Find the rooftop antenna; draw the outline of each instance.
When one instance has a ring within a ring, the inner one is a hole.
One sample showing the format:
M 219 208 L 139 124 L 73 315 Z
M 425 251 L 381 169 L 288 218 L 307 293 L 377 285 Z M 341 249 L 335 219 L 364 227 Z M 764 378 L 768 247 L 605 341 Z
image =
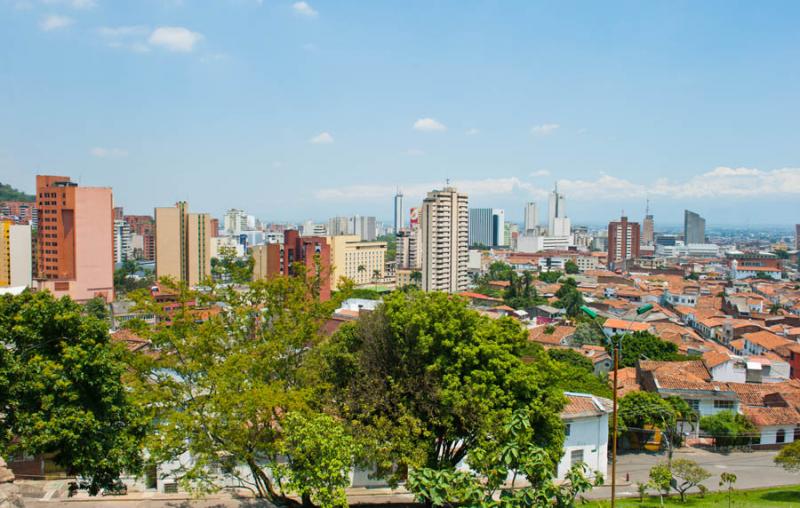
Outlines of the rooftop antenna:
M 650 215 L 649 210 L 649 196 L 646 200 L 646 216 L 648 216 Z

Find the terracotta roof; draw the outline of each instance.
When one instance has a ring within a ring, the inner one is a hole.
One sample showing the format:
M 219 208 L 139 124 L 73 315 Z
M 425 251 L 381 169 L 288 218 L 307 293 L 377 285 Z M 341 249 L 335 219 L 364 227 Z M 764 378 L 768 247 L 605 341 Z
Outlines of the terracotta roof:
M 462 292 L 458 294 L 458 295 L 466 298 L 500 302 L 504 300 L 492 297 L 478 293 L 472 292 Z
M 745 346 L 745 342 L 744 339 L 737 339 L 735 340 L 734 340 L 729 343 L 732 348 L 736 350 L 743 350 Z
M 704 363 L 709 370 L 730 360 L 731 359 L 730 355 L 716 351 L 708 351 L 702 354 Z
M 532 341 L 547 344 L 561 344 L 563 340 L 574 334 L 576 327 L 562 325 L 560 326 L 554 326 L 553 333 L 545 333 L 549 326 L 539 326 L 529 330 L 529 340 Z
M 651 327 L 646 323 L 634 322 L 613 318 L 609 318 L 604 322 L 603 327 L 608 328 L 629 330 L 630 331 L 646 331 Z
M 795 409 L 791 407 L 757 407 L 745 406 L 742 408 L 745 416 L 757 427 L 783 425 L 793 425 L 800 424 L 800 413 Z
M 751 343 L 756 344 L 768 350 L 773 350 L 780 346 L 787 345 L 792 342 L 786 339 L 766 330 L 762 330 L 762 331 L 746 333 L 741 336 Z
M 675 362 L 640 360 L 638 364 L 639 370 L 651 376 L 659 388 L 670 389 L 699 390 L 710 390 L 714 388 L 711 382 L 711 376 L 702 360 L 679 361 Z
M 138 351 L 149 347 L 151 343 L 147 340 L 140 337 L 131 331 L 126 329 L 121 329 L 109 334 L 113 342 L 124 342 L 127 349 L 132 352 Z
M 562 417 L 567 419 L 584 417 L 597 416 L 608 413 L 611 402 L 605 399 L 588 394 L 570 393 L 564 393 L 568 401 L 561 413 Z

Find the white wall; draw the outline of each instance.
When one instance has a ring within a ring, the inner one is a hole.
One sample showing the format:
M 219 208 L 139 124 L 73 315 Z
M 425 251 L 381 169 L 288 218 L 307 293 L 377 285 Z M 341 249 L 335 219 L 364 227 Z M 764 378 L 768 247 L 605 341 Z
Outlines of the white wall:
M 570 459 L 572 450 L 583 449 L 584 462 L 588 467 L 591 473 L 598 471 L 606 478 L 608 462 L 607 454 L 608 442 L 608 414 L 598 416 L 569 420 L 565 420 L 565 424 L 570 424 L 570 435 L 565 439 L 564 448 L 564 454 L 558 466 L 558 478 L 563 479 L 571 466 Z
M 714 381 L 723 382 L 746 383 L 746 369 L 742 367 L 736 368 L 736 360 L 730 360 L 709 370 Z
M 785 438 L 784 443 L 790 443 L 794 441 L 794 431 L 795 427 L 792 425 L 782 425 L 780 426 L 765 426 L 760 428 L 761 436 L 760 444 L 776 444 L 776 437 L 778 429 L 783 429 L 785 433 Z

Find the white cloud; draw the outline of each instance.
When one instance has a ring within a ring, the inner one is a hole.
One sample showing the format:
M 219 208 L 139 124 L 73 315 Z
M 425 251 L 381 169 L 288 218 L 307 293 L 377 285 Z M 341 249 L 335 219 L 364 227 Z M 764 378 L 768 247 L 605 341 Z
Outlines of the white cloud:
M 203 35 L 192 31 L 184 27 L 171 26 L 157 27 L 151 34 L 148 39 L 149 44 L 155 46 L 159 46 L 170 51 L 177 52 L 191 52 L 196 44 L 203 39 Z
M 66 16 L 56 15 L 48 15 L 43 18 L 40 22 L 39 26 L 41 30 L 46 31 L 50 31 L 59 29 L 67 27 L 73 24 L 74 20 Z
M 425 131 L 429 132 L 434 131 L 446 131 L 446 126 L 440 122 L 432 118 L 421 118 L 416 121 L 413 125 L 413 129 L 420 131 Z
M 749 168 L 718 167 L 705 173 L 694 176 L 683 181 L 671 181 L 664 178 L 645 183 L 632 182 L 626 179 L 604 174 L 595 179 L 558 179 L 558 188 L 571 200 L 589 202 L 608 200 L 629 200 L 660 196 L 667 200 L 682 199 L 729 199 L 744 198 L 752 200 L 785 197 L 800 197 L 800 168 L 786 168 L 767 171 Z M 546 199 L 551 185 L 539 186 L 529 181 L 514 177 L 501 177 L 479 180 L 457 180 L 452 183 L 455 187 L 472 197 L 513 195 L 536 199 Z M 394 185 L 377 185 L 359 185 L 319 189 L 314 194 L 320 200 L 345 202 L 355 200 L 382 201 L 395 192 Z M 430 190 L 443 187 L 443 182 L 427 182 L 403 186 L 404 194 L 411 199 L 422 199 Z M 534 177 L 540 172 L 534 172 L 529 176 Z
M 94 157 L 98 158 L 102 158 L 115 159 L 127 157 L 128 153 L 126 150 L 118 148 L 111 148 L 95 147 L 90 149 L 89 153 Z
M 549 176 L 550 172 L 549 171 L 544 169 L 534 171 L 528 176 L 533 177 L 542 177 Z
M 323 132 L 315 136 L 308 141 L 313 144 L 330 144 L 334 142 L 334 138 L 329 132 Z
M 466 131 L 466 135 L 471 136 L 479 134 L 479 129 L 475 128 L 471 128 Z
M 295 13 L 305 16 L 310 17 L 314 17 L 318 15 L 318 13 L 311 5 L 304 1 L 299 1 L 292 4 L 292 8 Z
M 547 123 L 532 127 L 531 133 L 536 136 L 545 136 L 549 135 L 553 133 L 560 128 L 560 125 L 555 123 Z

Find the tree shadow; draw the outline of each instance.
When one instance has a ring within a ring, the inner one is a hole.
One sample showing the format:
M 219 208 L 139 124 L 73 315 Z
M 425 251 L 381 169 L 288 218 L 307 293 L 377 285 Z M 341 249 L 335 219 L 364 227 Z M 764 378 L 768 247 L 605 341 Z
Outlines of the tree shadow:
M 794 491 L 782 491 L 774 491 L 765 493 L 759 497 L 764 500 L 776 502 L 795 503 L 800 502 L 800 492 Z

